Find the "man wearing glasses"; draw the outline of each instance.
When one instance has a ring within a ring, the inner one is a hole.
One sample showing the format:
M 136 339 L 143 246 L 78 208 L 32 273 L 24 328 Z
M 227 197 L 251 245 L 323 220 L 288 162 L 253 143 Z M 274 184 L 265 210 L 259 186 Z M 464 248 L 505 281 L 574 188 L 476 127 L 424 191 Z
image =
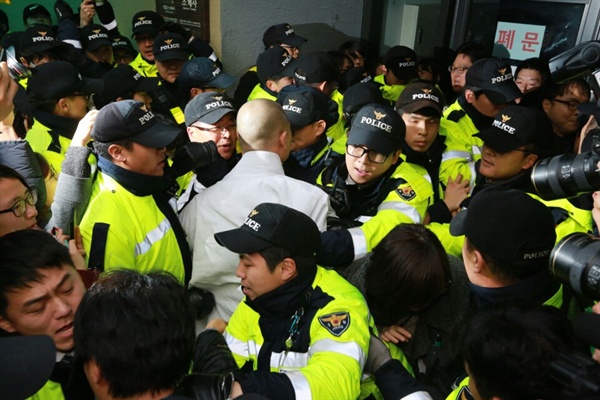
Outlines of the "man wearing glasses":
M 391 107 L 377 104 L 369 104 L 360 109 L 354 118 L 348 136 L 345 159 L 326 168 L 317 180 L 317 184 L 329 194 L 331 204 L 337 215 L 337 220 L 328 220 L 328 231 L 321 234 L 322 244 L 321 250 L 317 254 L 317 264 L 327 266 L 346 266 L 370 252 L 388 232 L 400 223 L 423 223 L 428 205 L 433 204 L 433 191 L 431 181 L 425 169 L 402 161 L 400 148 L 405 136 L 405 125 L 401 118 Z
M 544 90 L 543 94 L 542 107 L 552 124 L 552 128 L 554 133 L 552 141 L 553 149 L 553 155 L 566 154 L 576 154 L 578 151 L 578 133 L 582 127 L 582 123 L 579 119 L 580 112 L 578 108 L 580 104 L 584 103 L 589 101 L 590 87 L 583 79 L 575 79 L 559 84 L 549 84 Z
M 450 179 L 454 180 L 460 175 L 473 186 L 475 178 L 475 164 L 481 157 L 482 140 L 475 134 L 491 125 L 497 113 L 511 104 L 522 95 L 519 89 L 514 82 L 510 65 L 503 61 L 493 58 L 485 58 L 474 63 L 466 72 L 466 84 L 465 89 L 456 102 L 447 108 L 440 123 L 440 134 L 446 137 L 446 149 L 443 154 L 440 169 L 440 182 L 446 182 Z

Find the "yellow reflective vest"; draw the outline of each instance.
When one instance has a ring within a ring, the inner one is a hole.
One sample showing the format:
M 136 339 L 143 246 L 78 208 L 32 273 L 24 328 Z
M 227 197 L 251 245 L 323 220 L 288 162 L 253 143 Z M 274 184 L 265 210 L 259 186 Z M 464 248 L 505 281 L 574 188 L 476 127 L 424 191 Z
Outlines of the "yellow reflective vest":
M 374 77 L 374 81 L 381 85 L 380 89 L 384 98 L 394 104 L 396 103 L 400 95 L 406 87 L 406 85 L 398 85 L 400 84 L 392 85 L 387 85 L 383 73 Z
M 261 87 L 261 84 L 259 83 L 253 89 L 248 97 L 247 101 L 250 101 L 256 99 L 266 99 L 274 101 L 278 100 L 277 99 L 277 97 L 272 95 Z
M 443 153 L 440 168 L 440 181 L 444 183 L 448 182 L 448 178 L 454 179 L 461 173 L 464 180 L 469 180 L 472 188 L 474 184 L 476 175 L 475 167 L 475 163 L 481 159 L 481 148 L 484 142 L 479 138 L 472 135 L 479 132 L 471 119 L 462 108 L 457 100 L 446 109 L 440 122 L 440 134 L 446 137 L 445 143 L 447 148 Z
M 158 71 L 155 63 L 150 63 L 144 59 L 140 52 L 136 57 L 129 65 L 139 72 L 142 76 L 147 77 L 158 77 Z
M 106 237 L 104 257 L 104 270 L 115 268 L 134 269 L 142 273 L 153 271 L 165 271 L 170 273 L 183 283 L 185 275 L 183 259 L 174 231 L 167 217 L 160 211 L 152 195 L 144 196 L 137 196 L 127 190 L 115 180 L 106 174 L 99 172 L 92 188 L 91 198 L 80 225 L 80 229 L 86 253 L 86 261 L 89 261 L 91 247 L 95 238 L 101 238 L 94 229 L 100 222 L 109 225 Z M 87 268 L 93 268 L 92 264 Z
M 319 288 L 333 299 L 316 311 L 312 320 L 303 323 L 310 324 L 308 346 L 308 350 L 304 352 L 284 351 L 280 353 L 272 352 L 270 358 L 270 372 L 284 374 L 289 378 L 297 399 L 358 399 L 361 392 L 362 371 L 366 361 L 370 338 L 369 327 L 372 323 L 367 305 L 360 292 L 334 271 L 317 267 L 317 272 L 312 284 L 313 288 Z M 238 365 L 242 366 L 248 361 L 252 363 L 254 370 L 257 370 L 258 356 L 264 341 L 259 322 L 261 316 L 243 300 L 233 314 L 225 332 L 226 340 Z

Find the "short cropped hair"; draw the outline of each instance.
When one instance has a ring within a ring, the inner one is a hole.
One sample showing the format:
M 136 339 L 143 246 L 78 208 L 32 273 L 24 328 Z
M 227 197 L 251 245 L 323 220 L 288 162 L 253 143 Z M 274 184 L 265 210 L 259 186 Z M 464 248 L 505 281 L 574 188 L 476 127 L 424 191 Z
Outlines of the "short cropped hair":
M 53 236 L 42 230 L 27 229 L 13 232 L 0 237 L 0 315 L 6 317 L 6 311 L 8 304 L 6 294 L 11 291 L 27 287 L 31 282 L 40 282 L 42 277 L 40 271 L 41 270 L 66 266 L 74 267 L 67 247 L 57 241 Z
M 557 308 L 520 302 L 490 307 L 476 314 L 463 326 L 460 351 L 462 357 L 468 367 L 470 375 L 481 397 L 487 399 L 496 396 L 505 400 L 526 400 L 542 399 L 549 400 L 561 398 L 560 384 L 549 377 L 550 364 L 560 353 L 574 351 L 577 347 L 569 321 Z
M 133 270 L 115 270 L 102 275 L 83 297 L 75 316 L 74 335 L 77 361 L 84 363 L 93 360 L 98 366 L 109 387 L 109 393 L 116 398 L 127 398 L 149 392 L 154 393 L 174 388 L 189 371 L 194 351 L 195 331 L 195 317 L 185 290 L 174 277 L 166 273 L 155 272 L 143 274 Z
M 133 141 L 127 139 L 123 139 L 118 141 L 107 143 L 93 141 L 93 146 L 94 152 L 98 155 L 112 162 L 112 157 L 107 149 L 113 144 L 122 145 L 125 149 L 130 150 L 133 148 Z
M 374 249 L 371 257 L 371 261 L 366 273 L 366 298 L 375 320 L 380 325 L 396 324 L 401 313 L 411 306 L 422 306 L 430 303 L 435 297 L 449 287 L 451 277 L 448 257 L 441 243 L 434 233 L 420 224 L 401 224 L 390 231 Z
M 579 91 L 588 95 L 588 97 L 591 90 L 590 85 L 583 79 L 577 78 L 559 84 L 555 83 L 551 80 L 548 81 L 548 84 L 544 85 L 542 91 L 542 95 L 543 99 L 553 100 L 555 98 L 559 96 L 564 95 L 567 90 L 571 90 L 575 89 Z
M 264 259 L 270 271 L 273 272 L 278 264 L 286 258 L 290 258 L 295 261 L 298 274 L 302 275 L 316 268 L 316 258 L 313 256 L 300 256 L 294 255 L 288 250 L 277 246 L 273 246 L 266 249 L 259 251 L 259 253 Z

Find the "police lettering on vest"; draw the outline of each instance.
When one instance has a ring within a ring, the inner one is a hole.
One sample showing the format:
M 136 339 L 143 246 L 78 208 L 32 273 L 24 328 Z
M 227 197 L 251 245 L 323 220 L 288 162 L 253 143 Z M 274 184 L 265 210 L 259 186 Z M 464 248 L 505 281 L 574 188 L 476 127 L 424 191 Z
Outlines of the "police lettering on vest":
M 360 122 L 366 124 L 376 127 L 383 130 L 387 132 L 391 132 L 392 128 L 392 126 L 388 124 L 382 122 L 375 119 L 366 117 L 362 117 Z
M 261 224 L 257 222 L 250 218 L 247 218 L 244 223 L 245 225 L 249 227 L 255 231 L 258 231 L 260 228 Z
M 492 126 L 507 132 L 511 134 L 514 134 L 515 132 L 515 128 L 508 125 L 503 122 L 495 120 L 494 119 Z
M 154 114 L 150 111 L 149 110 L 146 114 L 139 118 L 140 123 L 143 125 L 147 122 L 154 118 Z

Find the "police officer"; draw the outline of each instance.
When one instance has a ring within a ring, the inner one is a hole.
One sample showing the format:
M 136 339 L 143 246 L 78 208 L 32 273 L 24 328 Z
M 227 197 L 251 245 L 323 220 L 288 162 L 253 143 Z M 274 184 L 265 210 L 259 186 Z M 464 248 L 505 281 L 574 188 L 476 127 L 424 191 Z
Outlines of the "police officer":
M 383 74 L 375 76 L 374 81 L 382 85 L 380 87 L 384 98 L 392 104 L 396 102 L 407 84 L 418 78 L 417 65 L 417 57 L 415 51 L 405 46 L 393 46 L 385 55 L 383 60 L 386 70 Z
M 333 140 L 325 134 L 327 128 L 338 121 L 337 107 L 330 109 L 329 100 L 323 93 L 315 89 L 305 86 L 295 88 L 289 91 L 285 89 L 278 97 L 278 103 L 282 105 L 284 112 L 290 123 L 292 131 L 292 141 L 290 157 L 283 164 L 286 175 L 313 184 L 322 170 L 336 159 L 343 158 L 341 154 L 334 152 L 331 147 Z
M 99 112 L 90 136 L 95 140 L 94 147 L 99 156 L 98 164 L 100 171 L 93 185 L 91 198 L 80 225 L 81 232 L 88 257 L 88 267 L 103 270 L 119 267 L 135 269 L 141 272 L 162 269 L 172 274 L 183 284 L 191 275 L 191 254 L 181 225 L 174 210 L 169 202 L 173 181 L 165 175 L 166 159 L 166 148 L 179 134 L 179 129 L 159 122 L 156 117 L 143 103 L 131 99 L 107 104 Z
M 345 159 L 326 168 L 318 178 L 317 184 L 329 194 L 331 203 L 339 219 L 330 223 L 328 232 L 322 233 L 322 246 L 316 258 L 320 265 L 337 266 L 347 265 L 366 254 L 395 226 L 400 223 L 423 223 L 426 211 L 433 201 L 433 191 L 430 178 L 424 169 L 418 170 L 412 165 L 401 160 L 401 143 L 405 134 L 405 126 L 401 118 L 391 107 L 370 103 L 359 110 L 352 122 L 348 137 Z
M 465 89 L 463 93 L 445 112 L 440 124 L 440 134 L 446 136 L 446 149 L 443 154 L 440 175 L 442 182 L 446 182 L 449 178 L 456 179 L 459 174 L 473 185 L 475 177 L 474 163 L 481 158 L 481 151 L 482 141 L 474 134 L 490 126 L 497 113 L 522 95 L 520 91 L 514 82 L 510 65 L 503 61 L 493 58 L 485 58 L 476 62 L 467 70 Z
M 360 395 L 362 369 L 365 363 L 369 345 L 369 312 L 363 297 L 358 290 L 333 271 L 318 267 L 315 262 L 315 254 L 319 248 L 320 238 L 317 226 L 307 215 L 280 204 L 261 203 L 252 210 L 240 228 L 214 234 L 216 242 L 241 256 L 236 274 L 240 278 L 245 299 L 238 306 L 230 320 L 225 333 L 226 340 L 239 366 L 251 362 L 254 371 L 236 374 L 232 397 L 245 393 L 260 393 L 272 398 L 334 398 L 355 399 Z
M 248 101 L 261 98 L 275 101 L 279 92 L 285 87 L 294 83 L 293 77 L 297 62 L 283 47 L 273 47 L 265 51 L 258 56 L 257 63 L 257 73 L 260 83 L 256 85 L 248 97 Z
M 432 83 L 424 82 L 416 82 L 408 85 L 400 95 L 395 108 L 402 118 L 406 126 L 406 135 L 401 144 L 402 150 L 401 159 L 425 169 L 432 180 L 435 202 L 428 210 L 430 221 L 441 222 L 450 222 L 453 213 L 457 212 L 461 201 L 467 197 L 469 190 L 468 181 L 461 181 L 460 177 L 454 181 L 440 182 L 439 171 L 443 152 L 446 148 L 444 136 L 438 134 L 444 103 L 444 98 L 442 94 Z

